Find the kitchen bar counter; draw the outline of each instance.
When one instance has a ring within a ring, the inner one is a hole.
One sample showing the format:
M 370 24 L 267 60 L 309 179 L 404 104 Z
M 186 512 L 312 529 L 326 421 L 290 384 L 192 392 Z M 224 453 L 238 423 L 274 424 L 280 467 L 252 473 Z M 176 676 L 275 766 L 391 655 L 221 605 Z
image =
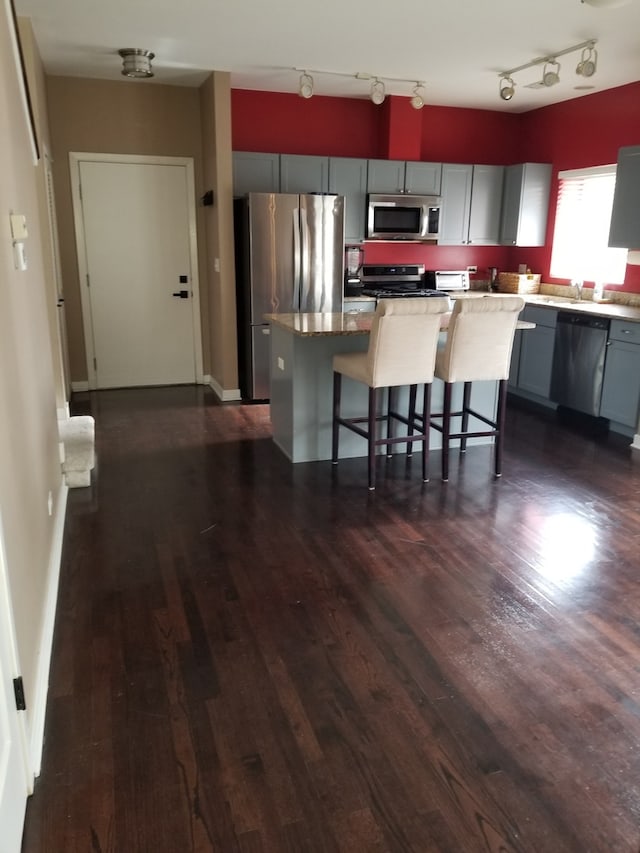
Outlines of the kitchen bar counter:
M 526 303 L 555 310 L 577 312 L 605 318 L 625 320 L 631 322 L 640 322 L 640 308 L 634 306 L 613 302 L 596 302 L 585 299 L 579 300 L 570 298 L 544 294 L 533 294 L 531 295 L 522 295 Z
M 334 354 L 367 351 L 373 313 L 355 314 L 281 314 L 265 316 L 271 327 L 270 410 L 274 442 L 293 463 L 331 459 L 333 372 L 332 363 Z M 366 386 L 345 378 L 343 394 L 343 417 L 361 416 L 367 411 L 368 395 Z M 494 417 L 497 401 L 497 382 L 474 382 L 472 392 L 472 407 L 490 417 Z M 344 458 L 366 456 L 367 441 L 349 431 L 343 431 L 340 440 L 340 456 Z M 435 378 L 432 393 L 432 412 L 442 411 L 443 383 Z M 453 407 L 460 408 L 462 387 L 455 386 Z M 441 433 L 432 431 L 432 448 L 441 448 Z M 406 406 L 407 389 L 401 389 L 400 404 Z M 491 438 L 470 439 L 469 444 L 487 443 Z M 535 324 L 520 322 L 519 328 L 533 328 Z M 443 316 L 443 330 L 448 324 L 450 313 Z

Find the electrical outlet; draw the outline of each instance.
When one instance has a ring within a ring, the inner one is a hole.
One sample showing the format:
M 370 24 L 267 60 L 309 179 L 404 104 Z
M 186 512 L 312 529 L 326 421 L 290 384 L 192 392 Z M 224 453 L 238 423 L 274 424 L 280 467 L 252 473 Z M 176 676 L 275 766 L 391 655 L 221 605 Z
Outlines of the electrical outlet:
M 472 266 L 467 266 L 467 271 L 470 273 L 477 273 L 477 265 L 470 265 Z

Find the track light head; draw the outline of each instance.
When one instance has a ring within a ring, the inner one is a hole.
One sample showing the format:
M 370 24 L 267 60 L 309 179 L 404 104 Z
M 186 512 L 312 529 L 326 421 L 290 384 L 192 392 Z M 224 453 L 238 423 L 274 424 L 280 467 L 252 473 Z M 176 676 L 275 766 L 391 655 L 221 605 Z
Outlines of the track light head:
M 412 108 L 418 110 L 423 108 L 425 104 L 424 97 L 420 90 L 424 87 L 424 83 L 420 82 L 416 82 L 416 84 L 412 90 L 412 96 L 410 102 Z
M 499 93 L 501 99 L 508 101 L 512 99 L 515 93 L 515 83 L 510 76 L 504 76 L 500 78 Z
M 304 72 L 300 77 L 299 86 L 299 96 L 305 99 L 310 99 L 313 95 L 313 78 L 308 73 Z
M 576 74 L 583 77 L 588 78 L 595 74 L 597 66 L 597 52 L 593 46 L 588 46 L 582 51 L 581 58 L 576 68 Z
M 381 105 L 384 101 L 386 96 L 384 83 L 375 77 L 371 84 L 370 95 L 371 101 L 376 105 Z
M 542 82 L 545 87 L 550 87 L 559 83 L 560 81 L 559 75 L 560 65 L 556 60 L 552 59 L 545 63 L 543 71 Z

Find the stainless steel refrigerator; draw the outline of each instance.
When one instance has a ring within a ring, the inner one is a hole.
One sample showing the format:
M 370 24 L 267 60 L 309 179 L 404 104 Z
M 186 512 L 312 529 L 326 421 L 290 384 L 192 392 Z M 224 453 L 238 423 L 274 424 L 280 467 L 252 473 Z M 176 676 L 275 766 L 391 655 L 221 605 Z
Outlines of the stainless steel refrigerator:
M 235 225 L 240 387 L 244 398 L 254 400 L 269 399 L 270 328 L 263 316 L 269 313 L 321 312 L 342 312 L 343 299 L 344 227 L 344 197 L 327 194 L 293 194 L 252 193 L 235 203 Z

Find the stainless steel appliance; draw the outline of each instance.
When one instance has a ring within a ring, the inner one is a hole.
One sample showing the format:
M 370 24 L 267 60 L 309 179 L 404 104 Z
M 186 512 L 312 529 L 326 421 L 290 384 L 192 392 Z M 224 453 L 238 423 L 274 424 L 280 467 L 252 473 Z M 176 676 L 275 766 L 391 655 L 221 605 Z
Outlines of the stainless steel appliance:
M 466 270 L 453 270 L 449 271 L 437 270 L 429 270 L 425 272 L 425 286 L 434 290 L 447 291 L 464 291 L 469 290 L 470 284 L 469 272 Z
M 424 287 L 424 265 L 420 264 L 408 265 L 365 265 L 361 267 L 360 277 L 362 284 L 361 294 L 378 298 L 411 297 L 420 296 L 424 297 L 441 296 L 447 295 Z
M 434 196 L 423 196 L 404 194 L 369 194 L 367 198 L 367 238 L 375 240 L 397 240 L 436 243 L 439 237 L 441 202 L 441 198 Z
M 592 416 L 598 416 L 599 414 L 609 323 L 608 319 L 581 314 L 560 311 L 557 318 L 551 380 L 550 399 L 562 406 Z
M 244 398 L 255 400 L 269 398 L 270 327 L 264 320 L 264 314 L 302 312 L 342 312 L 343 293 L 344 233 L 344 197 L 327 194 L 294 194 L 250 193 L 246 198 L 237 200 L 235 208 L 236 265 L 238 310 L 239 367 L 241 391 Z

